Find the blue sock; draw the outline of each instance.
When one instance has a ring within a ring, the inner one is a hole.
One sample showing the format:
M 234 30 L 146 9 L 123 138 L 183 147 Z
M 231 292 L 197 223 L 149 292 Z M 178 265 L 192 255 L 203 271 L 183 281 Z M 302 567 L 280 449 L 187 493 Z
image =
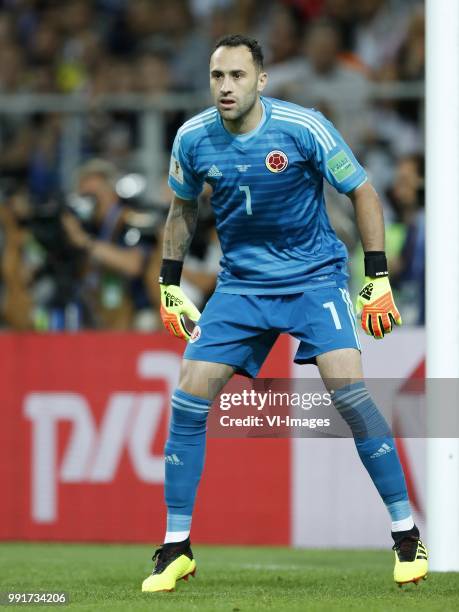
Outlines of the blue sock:
M 338 389 L 333 395 L 334 404 L 339 413 L 349 426 L 352 432 L 357 450 L 361 460 L 385 504 L 390 514 L 392 521 L 392 531 L 409 529 L 412 522 L 410 505 L 404 476 L 394 441 L 388 424 L 374 403 L 363 381 Z
M 165 498 L 168 511 L 167 518 L 167 530 L 165 542 L 181 541 L 187 538 L 190 531 L 193 508 L 197 489 L 204 465 L 207 418 L 211 402 L 176 389 L 172 397 L 172 413 L 169 430 L 169 436 L 165 446 Z

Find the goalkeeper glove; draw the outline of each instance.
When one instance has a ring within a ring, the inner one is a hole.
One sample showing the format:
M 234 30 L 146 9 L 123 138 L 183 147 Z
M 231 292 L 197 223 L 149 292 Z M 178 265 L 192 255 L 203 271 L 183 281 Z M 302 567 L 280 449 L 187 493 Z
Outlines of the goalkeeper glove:
M 167 330 L 173 335 L 188 341 L 191 337 L 194 325 L 199 318 L 201 313 L 189 298 L 185 294 L 179 286 L 175 285 L 166 285 L 160 284 L 161 296 L 161 307 L 160 312 L 163 323 Z
M 362 327 L 367 334 L 372 336 L 376 339 L 382 339 L 384 335 L 391 332 L 394 325 L 401 325 L 402 321 L 401 316 L 394 302 L 393 296 L 388 277 L 386 258 L 384 252 L 370 252 L 365 254 L 365 284 L 358 296 L 356 306 L 357 313 L 361 313 L 361 323 Z
M 171 334 L 187 341 L 190 339 L 193 332 L 194 325 L 200 316 L 200 312 L 189 298 L 185 294 L 179 286 L 183 263 L 180 261 L 164 259 L 162 263 L 159 280 L 161 295 L 161 301 L 160 314 L 165 327 Z

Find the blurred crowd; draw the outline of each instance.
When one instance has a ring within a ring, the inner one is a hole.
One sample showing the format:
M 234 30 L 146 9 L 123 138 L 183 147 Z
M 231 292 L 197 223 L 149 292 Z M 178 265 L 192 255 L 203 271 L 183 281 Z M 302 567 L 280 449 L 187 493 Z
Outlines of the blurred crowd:
M 154 103 L 163 93 L 202 94 L 204 102 L 208 86 L 208 59 L 217 38 L 232 31 L 253 35 L 263 44 L 269 81 L 265 94 L 321 109 L 338 127 L 365 166 L 383 201 L 387 227 L 387 251 L 393 281 L 406 324 L 424 323 L 424 223 L 423 100 L 419 93 L 380 97 L 374 92 L 385 85 L 422 83 L 424 76 L 424 5 L 416 0 L 160 0 L 0 0 L 0 322 L 0 328 L 23 330 L 134 329 L 146 331 L 159 328 L 157 283 L 162 229 L 171 195 L 166 185 L 167 159 L 176 128 L 197 108 L 164 112 L 163 183 L 150 194 L 139 159 L 142 125 L 139 112 L 126 110 L 108 111 L 98 107 L 98 99 L 135 93 Z M 16 94 L 75 94 L 91 102 L 91 110 L 80 117 L 83 136 L 77 147 L 78 167 L 69 190 L 63 151 L 68 132 L 61 112 L 8 112 L 1 102 Z M 199 225 L 182 280 L 190 296 L 202 307 L 214 288 L 220 253 L 209 202 L 210 191 L 203 192 Z M 363 277 L 362 255 L 349 201 L 327 188 L 327 199 L 331 219 L 350 252 L 351 287 L 356 291 Z

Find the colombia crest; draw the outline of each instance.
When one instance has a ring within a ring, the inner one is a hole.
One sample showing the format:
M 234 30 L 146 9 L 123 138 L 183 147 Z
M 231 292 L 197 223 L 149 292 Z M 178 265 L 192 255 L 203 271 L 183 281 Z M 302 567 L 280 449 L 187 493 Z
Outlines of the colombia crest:
M 265 159 L 266 166 L 270 171 L 274 173 L 278 173 L 282 172 L 287 168 L 288 164 L 288 158 L 286 154 L 282 151 L 278 150 L 274 150 L 269 152 Z

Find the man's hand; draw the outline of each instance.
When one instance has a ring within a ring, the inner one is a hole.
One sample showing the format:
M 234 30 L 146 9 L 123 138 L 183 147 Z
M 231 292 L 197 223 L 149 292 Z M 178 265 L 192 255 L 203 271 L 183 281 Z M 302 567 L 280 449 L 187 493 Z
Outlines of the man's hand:
M 160 312 L 163 323 L 167 330 L 173 335 L 188 341 L 191 337 L 193 330 L 186 326 L 186 321 L 185 317 L 189 318 L 193 323 L 197 322 L 201 314 L 193 303 L 177 285 L 166 285 L 160 284 L 161 298 L 161 305 Z
M 364 286 L 358 295 L 356 306 L 357 313 L 361 313 L 361 325 L 365 332 L 377 339 L 382 339 L 384 335 L 391 332 L 394 324 L 401 325 L 402 321 L 400 313 L 395 305 L 388 277 L 386 276 L 379 278 L 366 277 Z
M 79 249 L 88 250 L 92 244 L 92 240 L 90 236 L 83 228 L 79 220 L 73 215 L 69 213 L 64 213 L 61 218 L 63 226 L 67 235 L 68 239 L 73 246 Z

